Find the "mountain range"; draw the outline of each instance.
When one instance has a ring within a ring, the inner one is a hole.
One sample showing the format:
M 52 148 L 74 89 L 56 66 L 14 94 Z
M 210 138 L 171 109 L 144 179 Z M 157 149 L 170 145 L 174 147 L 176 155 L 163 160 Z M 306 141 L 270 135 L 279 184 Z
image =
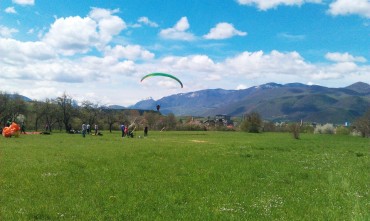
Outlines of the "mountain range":
M 337 123 L 350 122 L 365 113 L 370 107 L 370 85 L 362 82 L 358 82 L 349 86 L 342 88 L 332 88 L 315 85 L 307 85 L 299 83 L 293 83 L 285 84 L 269 83 L 240 90 L 209 89 L 186 93 L 182 93 L 164 97 L 158 100 L 149 99 L 140 101 L 134 105 L 129 107 L 135 109 L 147 109 L 151 110 L 156 109 L 157 104 L 161 106 L 160 111 L 163 114 L 173 113 L 177 116 L 196 116 L 205 117 L 223 114 L 233 116 L 243 116 L 243 114 L 251 112 L 257 112 L 261 115 L 263 119 L 275 121 L 299 121 L 301 120 L 322 123 Z

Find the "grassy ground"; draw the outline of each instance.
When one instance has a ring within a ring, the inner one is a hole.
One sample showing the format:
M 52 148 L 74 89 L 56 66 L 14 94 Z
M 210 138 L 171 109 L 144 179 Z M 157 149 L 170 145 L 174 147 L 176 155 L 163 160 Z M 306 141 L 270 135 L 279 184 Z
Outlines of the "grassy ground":
M 0 220 L 370 220 L 370 140 L 358 137 L 302 134 L 300 140 L 294 140 L 290 134 L 271 133 L 253 134 L 234 132 L 151 132 L 147 138 L 122 139 L 119 132 L 109 133 L 105 131 L 104 136 L 87 136 L 62 134 L 42 135 L 24 135 L 19 138 L 7 139 L 0 137 Z

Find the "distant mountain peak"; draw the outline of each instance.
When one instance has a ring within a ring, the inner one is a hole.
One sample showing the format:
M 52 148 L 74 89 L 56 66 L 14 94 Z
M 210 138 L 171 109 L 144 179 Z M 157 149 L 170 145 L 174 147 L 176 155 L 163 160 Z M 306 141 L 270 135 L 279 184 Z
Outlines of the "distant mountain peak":
M 281 86 L 283 85 L 279 84 L 272 82 L 271 82 L 269 83 L 264 84 L 257 86 L 256 86 L 253 88 L 260 89 L 269 89 L 278 88 L 283 87 Z
M 289 84 L 285 84 L 284 86 L 291 87 L 307 87 L 307 85 L 306 84 L 298 83 L 287 83 Z
M 366 83 L 362 82 L 357 82 L 353 84 L 344 88 L 349 89 L 355 91 L 359 93 L 370 93 L 370 85 Z

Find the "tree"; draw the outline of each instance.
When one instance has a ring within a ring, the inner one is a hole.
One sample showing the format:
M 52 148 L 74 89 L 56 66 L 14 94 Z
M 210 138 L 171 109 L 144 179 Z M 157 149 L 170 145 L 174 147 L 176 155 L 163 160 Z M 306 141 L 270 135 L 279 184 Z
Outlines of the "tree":
M 262 120 L 259 113 L 255 112 L 251 112 L 251 113 L 246 114 L 245 113 L 243 122 L 241 124 L 241 130 L 248 132 L 255 133 L 259 133 L 262 129 Z
M 119 117 L 118 116 L 117 111 L 116 111 L 112 109 L 103 109 L 103 113 L 102 111 L 103 117 L 104 117 L 107 124 L 108 124 L 110 133 L 112 132 L 112 128 L 114 123 L 118 120 Z M 126 120 L 122 120 L 122 123 L 126 122 L 124 121 Z
M 145 112 L 144 115 L 145 116 L 143 116 L 149 127 L 150 128 L 154 128 L 155 126 L 158 114 L 157 113 L 149 112 Z
M 44 118 L 47 126 L 49 126 L 46 128 L 50 131 L 48 132 L 52 132 L 52 128 L 54 124 L 55 123 L 60 122 L 60 119 L 57 117 L 61 115 L 57 113 L 59 111 L 57 103 L 55 101 L 48 99 L 46 99 L 42 106 L 44 114 Z
M 70 128 L 70 123 L 72 118 L 75 114 L 75 110 L 73 106 L 73 101 L 71 97 L 65 93 L 62 96 L 57 98 L 56 100 L 59 107 L 60 112 L 63 124 L 64 124 L 66 132 L 69 132 Z
M 8 113 L 8 103 L 10 102 L 10 98 L 9 95 L 3 92 L 0 92 L 0 121 L 4 126 L 7 120 L 8 116 L 9 118 Z
M 174 114 L 172 113 L 171 113 L 167 115 L 166 120 L 166 127 L 169 129 L 175 129 L 177 124 L 176 118 Z
M 291 133 L 292 133 L 294 139 L 300 139 L 300 130 L 302 125 L 299 123 L 294 123 L 290 124 L 289 128 Z
M 20 114 L 25 114 L 27 111 L 27 107 L 25 102 L 18 94 L 14 94 L 12 99 L 10 99 L 9 106 L 9 113 L 12 120 L 15 121 L 17 116 Z
M 34 100 L 36 101 L 32 101 L 31 105 L 32 107 L 32 111 L 31 111 L 34 118 L 34 128 L 37 132 L 39 124 L 39 123 L 41 119 L 44 115 L 43 102 Z
M 95 123 L 97 123 L 97 119 L 99 115 L 101 112 L 101 110 L 98 104 L 95 104 L 89 101 L 84 101 L 83 100 L 82 105 L 80 112 L 80 116 L 83 122 L 92 125 Z
M 356 120 L 354 124 L 355 128 L 360 132 L 362 137 L 370 137 L 370 108 L 364 115 Z

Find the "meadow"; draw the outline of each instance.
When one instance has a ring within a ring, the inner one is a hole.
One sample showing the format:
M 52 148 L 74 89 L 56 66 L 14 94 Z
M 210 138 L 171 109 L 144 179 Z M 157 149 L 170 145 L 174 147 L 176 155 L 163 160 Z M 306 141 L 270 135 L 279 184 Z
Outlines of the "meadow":
M 294 140 L 289 133 L 271 133 L 253 134 L 241 132 L 150 132 L 147 138 L 138 138 L 138 131 L 135 138 L 121 138 L 119 131 L 111 133 L 104 131 L 102 136 L 86 136 L 55 133 L 51 135 L 23 135 L 18 138 L 0 138 L 0 220 L 197 220 L 370 220 L 370 140 L 365 138 L 336 135 L 301 134 L 301 140 Z

